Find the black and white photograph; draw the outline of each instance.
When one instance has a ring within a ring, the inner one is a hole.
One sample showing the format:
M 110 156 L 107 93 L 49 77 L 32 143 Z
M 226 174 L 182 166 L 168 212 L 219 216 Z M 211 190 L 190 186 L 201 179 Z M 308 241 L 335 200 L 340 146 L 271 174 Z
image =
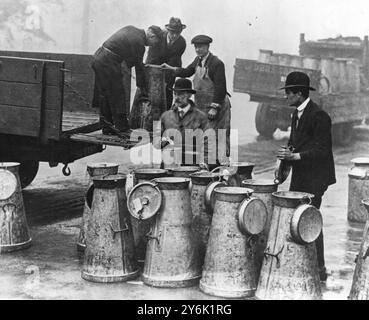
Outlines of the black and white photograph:
M 369 4 L 364 0 L 0 0 L 0 300 L 117 300 L 135 302 L 133 313 L 140 319 L 145 316 L 177 317 L 195 315 L 232 316 L 232 302 L 266 300 L 369 300 L 369 64 Z

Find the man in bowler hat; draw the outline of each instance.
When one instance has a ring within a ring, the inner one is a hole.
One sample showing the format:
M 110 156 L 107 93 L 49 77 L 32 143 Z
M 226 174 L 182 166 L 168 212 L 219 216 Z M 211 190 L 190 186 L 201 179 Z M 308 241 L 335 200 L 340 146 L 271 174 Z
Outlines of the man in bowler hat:
M 316 90 L 310 86 L 310 80 L 307 74 L 295 71 L 287 75 L 285 86 L 280 90 L 285 90 L 287 100 L 289 105 L 296 108 L 292 115 L 291 132 L 288 144 L 288 148 L 281 148 L 277 154 L 277 159 L 289 161 L 292 166 L 292 174 L 290 187 L 290 191 L 296 191 L 305 192 L 313 194 L 312 205 L 319 209 L 322 201 L 322 197 L 329 185 L 336 183 L 334 162 L 332 150 L 331 123 L 331 119 L 329 115 L 310 99 L 309 94 L 310 90 Z M 316 243 L 320 280 L 325 281 L 327 277 L 324 258 L 324 253 L 323 230 L 316 241 Z
M 163 113 L 160 120 L 161 122 L 161 135 L 162 133 L 161 147 L 163 148 L 169 144 L 170 137 L 165 135 L 165 131 L 169 129 L 174 129 L 180 133 L 182 145 L 180 146 L 182 150 L 182 156 L 181 165 L 189 165 L 194 164 L 191 158 L 191 163 L 186 163 L 185 154 L 187 151 L 191 152 L 204 152 L 204 159 L 199 159 L 198 164 L 203 167 L 207 160 L 206 144 L 200 146 L 202 150 L 196 150 L 196 141 L 186 141 L 185 130 L 193 130 L 194 133 L 198 128 L 204 132 L 208 129 L 208 120 L 206 114 L 199 109 L 191 99 L 192 94 L 196 94 L 196 90 L 192 89 L 192 82 L 188 79 L 180 78 L 176 80 L 173 88 L 171 88 L 174 94 L 174 103 L 171 109 Z M 186 150 L 186 145 L 192 146 L 191 150 Z
M 164 64 L 161 66 L 173 70 L 176 76 L 185 77 L 190 77 L 194 75 L 193 82 L 196 91 L 195 98 L 195 103 L 201 110 L 207 114 L 209 121 L 209 126 L 216 131 L 217 135 L 217 144 L 216 142 L 217 156 L 216 163 L 210 164 L 210 168 L 214 168 L 220 164 L 226 164 L 229 162 L 230 148 L 230 120 L 231 116 L 230 109 L 231 105 L 228 96 L 230 96 L 227 91 L 226 84 L 225 67 L 223 62 L 216 56 L 211 53 L 209 49 L 212 42 L 212 38 L 206 35 L 197 35 L 190 41 L 194 45 L 197 56 L 191 64 L 185 68 L 174 68 Z M 218 141 L 218 129 L 224 129 L 225 133 L 225 142 Z M 209 153 L 212 146 L 209 145 Z

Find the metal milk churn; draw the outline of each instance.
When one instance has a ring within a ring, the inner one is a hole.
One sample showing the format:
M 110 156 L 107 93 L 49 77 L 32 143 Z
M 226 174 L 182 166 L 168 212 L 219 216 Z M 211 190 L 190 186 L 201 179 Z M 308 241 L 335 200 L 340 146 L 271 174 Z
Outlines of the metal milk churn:
M 368 214 L 364 207 L 360 204 L 363 199 L 369 198 L 369 158 L 360 157 L 350 161 L 354 163 L 354 167 L 350 169 L 348 174 L 349 178 L 348 199 L 348 220 L 355 222 L 366 222 L 368 218 Z
M 151 182 L 139 184 L 133 189 L 128 200 L 128 206 L 132 215 L 136 215 L 137 212 L 142 214 L 145 209 L 153 213 L 158 212 L 155 217 L 155 222 L 147 236 L 149 240 L 147 246 L 144 270 L 142 275 L 144 284 L 156 287 L 167 287 L 175 288 L 192 286 L 196 284 L 201 276 L 201 265 L 199 257 L 198 243 L 195 238 L 191 227 L 192 219 L 192 214 L 190 200 L 190 195 L 188 187 L 190 179 L 186 178 L 169 177 L 155 179 L 152 184 Z M 151 204 L 152 210 L 147 209 Z M 145 192 L 143 192 L 142 188 L 146 188 Z
M 256 251 L 256 258 L 255 260 L 256 264 L 256 268 L 258 276 L 259 276 L 266 246 L 271 223 L 271 221 L 273 210 L 272 193 L 277 191 L 278 185 L 274 180 L 268 179 L 248 179 L 243 181 L 242 182 L 242 187 L 248 188 L 254 190 L 253 195 L 254 196 L 262 200 L 266 206 L 267 210 L 267 217 L 266 224 L 264 229 L 259 236 L 257 240 Z
M 88 220 L 86 236 L 86 247 L 82 272 L 81 275 L 83 279 L 95 282 L 118 282 L 130 280 L 136 278 L 139 274 L 135 252 L 134 243 L 130 219 L 126 201 L 125 187 L 126 177 L 120 174 L 115 175 L 93 177 L 94 191 L 90 218 Z
M 256 289 L 257 279 L 255 264 L 255 243 L 254 239 L 261 233 L 265 226 L 267 217 L 267 210 L 263 202 L 255 197 L 251 197 L 253 190 L 239 187 L 223 187 L 215 190 L 215 201 L 214 212 L 206 252 L 205 261 L 203 267 L 202 277 L 200 281 L 200 289 L 207 294 L 229 298 L 234 298 L 249 297 L 253 296 Z
M 262 299 L 269 300 L 273 299 L 278 300 L 295 300 L 322 299 L 318 267 L 316 248 L 314 241 L 318 238 L 322 228 L 322 217 L 320 211 L 312 205 L 308 204 L 314 196 L 308 193 L 287 191 L 279 191 L 272 194 L 272 198 L 274 206 L 271 224 L 266 248 L 264 252 L 264 258 L 260 274 L 257 290 L 255 294 L 257 298 Z
M 0 164 L 0 253 L 10 252 L 30 247 L 32 240 L 30 235 L 26 218 L 20 181 L 18 170 L 19 170 L 20 163 L 4 162 Z
M 367 220 L 363 233 L 363 237 L 359 252 L 359 253 L 356 259 L 356 263 L 351 290 L 348 298 L 351 300 L 369 300 L 369 276 L 368 278 L 369 270 L 369 220 Z M 364 199 L 366 200 L 362 200 L 362 204 L 366 209 L 369 214 L 369 199 Z
M 154 222 L 155 218 L 142 219 L 138 219 L 131 215 L 130 217 L 132 226 L 136 253 L 139 264 L 144 262 L 146 249 L 147 245 L 147 239 L 145 235 L 150 231 L 150 227 Z M 138 169 L 133 171 L 133 175 L 134 185 L 141 184 L 139 183 L 150 181 L 156 178 L 164 177 L 168 176 L 168 171 L 163 169 L 146 168 L 144 169 Z
M 89 175 L 89 186 L 86 193 L 83 212 L 82 219 L 79 236 L 77 242 L 77 251 L 84 251 L 86 247 L 85 236 L 89 217 L 90 217 L 91 208 L 93 196 L 94 187 L 91 181 L 91 178 L 96 176 L 103 175 L 114 175 L 118 173 L 119 165 L 114 163 L 95 163 L 87 165 L 87 171 Z
M 221 166 L 216 168 L 211 171 L 214 172 L 219 172 L 223 177 L 224 181 L 226 181 L 228 186 L 233 186 L 240 187 L 242 183 L 243 180 L 252 178 L 252 171 L 254 167 L 254 163 L 244 162 L 235 162 L 229 164 L 231 165 L 227 166 Z
M 168 169 L 170 170 L 169 171 L 173 177 L 179 177 L 190 178 L 190 174 L 197 172 L 201 170 L 200 167 L 196 166 L 178 166 L 180 167 Z M 189 187 L 190 193 L 192 188 L 192 183 L 190 180 Z
M 219 187 L 223 187 L 227 185 L 224 181 L 220 181 L 221 177 L 218 174 L 205 171 L 203 172 L 198 172 L 190 175 L 192 184 L 191 195 L 192 223 L 192 227 L 195 233 L 196 238 L 198 239 L 200 243 L 199 248 L 201 261 L 204 260 L 209 234 L 213 212 L 213 209 L 215 201 L 215 195 L 214 190 Z

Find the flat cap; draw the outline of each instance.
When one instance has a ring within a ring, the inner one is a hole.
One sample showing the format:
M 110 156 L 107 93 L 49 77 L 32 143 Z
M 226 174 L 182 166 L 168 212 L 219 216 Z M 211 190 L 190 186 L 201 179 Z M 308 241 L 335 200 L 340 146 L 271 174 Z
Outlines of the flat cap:
M 198 35 L 194 37 L 191 41 L 192 44 L 209 44 L 214 40 L 210 37 L 205 35 Z

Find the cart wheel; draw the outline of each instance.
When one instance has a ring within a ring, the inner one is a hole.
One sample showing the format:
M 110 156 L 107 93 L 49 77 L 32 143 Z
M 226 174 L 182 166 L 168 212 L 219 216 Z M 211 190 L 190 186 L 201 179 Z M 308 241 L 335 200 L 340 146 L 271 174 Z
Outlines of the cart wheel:
M 256 111 L 255 120 L 256 129 L 260 135 L 270 139 L 273 138 L 273 134 L 274 132 L 277 128 L 277 126 L 274 113 L 270 111 L 270 106 L 264 103 L 259 103 L 259 104 Z
M 333 144 L 337 145 L 346 146 L 350 144 L 352 140 L 353 136 L 353 123 L 348 122 L 350 123 L 342 123 L 334 124 L 332 127 Z
M 37 161 L 30 160 L 28 161 L 24 161 L 20 163 L 19 172 L 20 179 L 21 185 L 22 188 L 26 188 L 33 181 L 37 174 L 39 166 L 39 162 Z

